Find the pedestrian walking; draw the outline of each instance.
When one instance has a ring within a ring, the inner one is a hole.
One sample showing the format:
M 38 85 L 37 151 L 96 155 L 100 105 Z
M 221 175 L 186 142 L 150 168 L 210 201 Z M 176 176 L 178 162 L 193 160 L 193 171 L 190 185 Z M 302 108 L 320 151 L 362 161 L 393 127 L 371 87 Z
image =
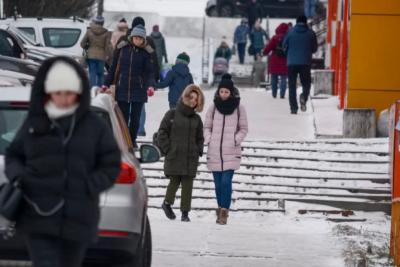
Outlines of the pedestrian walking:
M 159 67 L 160 71 L 162 69 L 163 61 L 163 59 L 165 63 L 168 63 L 168 59 L 167 55 L 165 39 L 161 32 L 160 33 L 159 25 L 154 25 L 153 28 L 153 30 L 150 36 L 153 40 L 155 45 L 155 48 L 157 56 Z
M 215 94 L 214 98 L 214 102 L 209 108 L 206 115 L 204 130 L 205 144 L 208 145 L 207 160 L 207 167 L 213 174 L 214 179 L 216 196 L 218 205 L 217 214 L 217 224 L 227 224 L 232 196 L 232 182 L 234 171 L 240 168 L 241 156 L 241 144 L 247 135 L 248 129 L 248 124 L 246 110 L 240 103 L 240 96 L 232 81 L 231 76 L 226 74 L 221 81 Z
M 89 28 L 82 40 L 80 44 L 82 48 L 86 51 L 86 60 L 88 65 L 89 71 L 90 85 L 91 87 L 95 86 L 99 87 L 103 85 L 104 81 L 104 69 L 106 61 L 107 61 L 112 53 L 111 34 L 108 30 L 103 27 L 104 23 L 104 17 L 98 16 L 93 19 Z
M 306 110 L 306 105 L 310 93 L 311 83 L 311 72 L 312 54 L 316 52 L 318 48 L 318 45 L 316 35 L 314 31 L 307 26 L 307 19 L 304 15 L 297 18 L 297 22 L 293 29 L 285 36 L 284 45 L 287 51 L 288 74 L 289 82 L 289 97 L 291 113 L 296 115 L 298 110 L 297 93 L 297 77 L 300 76 L 300 78 L 303 90 L 300 96 L 300 101 L 301 109 L 304 113 Z
M 111 130 L 99 116 L 90 110 L 90 86 L 85 71 L 74 60 L 67 57 L 54 57 L 44 62 L 40 68 L 32 88 L 29 112 L 27 117 L 15 138 L 7 149 L 5 157 L 5 174 L 10 181 L 18 181 L 23 191 L 25 202 L 21 209 L 16 224 L 20 233 L 24 236 L 32 262 L 34 267 L 81 267 L 87 247 L 97 238 L 100 214 L 99 199 L 101 193 L 112 187 L 120 171 L 120 151 Z
M 169 87 L 168 100 L 170 109 L 175 109 L 178 101 L 182 94 L 185 88 L 189 85 L 194 83 L 193 78 L 188 66 L 190 62 L 190 57 L 184 52 L 177 56 L 176 63 L 168 73 L 165 79 L 161 83 L 156 84 L 155 88 L 162 88 Z
M 238 53 L 239 61 L 240 64 L 244 64 L 245 57 L 246 51 L 247 40 L 249 36 L 250 32 L 247 19 L 242 19 L 240 25 L 235 29 L 234 38 L 234 44 L 236 45 Z
M 219 47 L 217 49 L 214 58 L 224 58 L 229 62 L 232 57 L 232 51 L 227 42 L 223 41 L 222 41 Z
M 122 37 L 126 35 L 128 30 L 129 30 L 129 26 L 125 18 L 123 18 L 118 22 L 116 30 L 112 33 L 111 42 L 113 49 L 116 49 L 116 46 L 118 42 Z
M 260 23 L 258 22 L 257 21 L 253 29 L 250 36 L 252 43 L 254 51 L 254 59 L 258 58 L 257 57 L 257 55 L 261 55 L 263 50 L 265 46 L 266 41 L 270 40 L 269 39 L 269 37 L 265 30 L 262 28 Z
M 263 17 L 263 10 L 261 6 L 258 2 L 257 0 L 248 0 L 247 7 L 247 11 L 248 21 L 250 29 L 250 31 L 252 30 L 254 26 L 257 21 L 261 22 Z
M 258 87 L 260 87 L 261 82 L 265 82 L 266 70 L 266 63 L 262 61 L 262 55 L 258 54 L 257 53 L 257 57 L 253 64 L 252 75 L 252 80 L 253 86 Z
M 283 44 L 284 40 L 289 28 L 288 24 L 282 22 L 276 29 L 275 34 L 265 48 L 263 52 L 264 55 L 268 56 L 268 71 L 271 76 L 271 80 L 272 94 L 273 98 L 277 98 L 278 88 L 278 82 L 279 80 L 280 96 L 281 99 L 285 98 L 286 91 L 287 87 L 287 80 L 288 70 L 286 54 L 285 48 Z
M 195 85 L 189 85 L 184 91 L 179 101 L 175 110 L 171 110 L 166 113 L 161 123 L 157 136 L 159 146 L 165 155 L 164 171 L 166 176 L 170 179 L 162 207 L 167 217 L 172 220 L 177 217 L 171 207 L 175 201 L 176 193 L 182 183 L 181 204 L 180 208 L 182 213 L 181 220 L 185 222 L 190 222 L 189 214 L 191 207 L 193 184 L 194 179 L 196 175 L 200 157 L 202 156 L 204 140 L 203 133 L 203 124 L 201 118 L 198 114 L 203 110 L 204 102 L 204 96 L 200 88 Z
M 148 92 L 154 91 L 154 84 L 155 86 L 153 64 L 151 56 L 146 50 L 147 45 L 146 40 L 146 29 L 141 25 L 137 25 L 131 32 L 129 41 L 124 41 L 119 44 L 118 52 L 114 58 L 110 71 L 105 84 L 108 87 L 114 83 L 116 87 L 116 99 L 128 125 L 134 146 L 137 147 L 136 141 L 139 127 L 140 118 L 143 106 L 148 100 Z

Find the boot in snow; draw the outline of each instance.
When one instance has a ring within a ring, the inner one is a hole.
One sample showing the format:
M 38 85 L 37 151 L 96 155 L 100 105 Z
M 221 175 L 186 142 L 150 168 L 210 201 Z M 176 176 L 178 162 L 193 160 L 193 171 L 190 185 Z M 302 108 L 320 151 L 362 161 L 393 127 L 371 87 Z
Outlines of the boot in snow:
M 300 98 L 301 111 L 304 112 L 307 110 L 306 104 L 306 100 L 303 94 L 302 95 L 301 93 Z
M 221 213 L 221 209 L 219 206 L 217 210 L 216 209 L 216 214 L 217 218 L 216 223 L 219 224 L 220 223 Z
M 190 222 L 190 219 L 188 215 L 190 213 L 187 211 L 182 211 L 181 221 L 184 222 Z
M 177 219 L 176 218 L 176 216 L 174 212 L 171 207 L 171 205 L 164 201 L 162 205 L 162 208 L 165 213 L 166 217 L 170 219 L 171 220 Z
M 228 224 L 227 223 L 227 220 L 229 216 L 229 210 L 227 209 L 222 208 L 221 211 L 220 220 L 219 224 L 224 225 Z

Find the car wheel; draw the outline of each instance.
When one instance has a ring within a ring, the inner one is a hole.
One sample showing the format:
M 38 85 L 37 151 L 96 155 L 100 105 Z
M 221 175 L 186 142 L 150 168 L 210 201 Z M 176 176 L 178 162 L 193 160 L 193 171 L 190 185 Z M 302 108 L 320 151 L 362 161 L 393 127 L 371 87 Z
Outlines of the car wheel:
M 207 12 L 207 15 L 210 17 L 218 17 L 219 15 L 217 8 L 214 6 L 210 8 L 209 8 Z
M 146 215 L 146 229 L 144 237 L 143 236 L 144 241 L 142 246 L 138 248 L 136 253 L 134 266 L 137 267 L 151 267 L 152 253 L 152 243 L 151 228 L 148 217 Z
M 134 258 L 132 262 L 126 263 L 122 265 L 118 265 L 115 267 L 151 267 L 152 255 L 152 242 L 151 229 L 148 217 L 146 215 L 146 230 L 144 234 L 143 239 L 144 242 L 138 247 Z
M 233 15 L 233 8 L 232 6 L 228 4 L 223 4 L 225 5 L 221 6 L 220 11 L 220 16 L 223 17 L 233 17 L 234 13 Z

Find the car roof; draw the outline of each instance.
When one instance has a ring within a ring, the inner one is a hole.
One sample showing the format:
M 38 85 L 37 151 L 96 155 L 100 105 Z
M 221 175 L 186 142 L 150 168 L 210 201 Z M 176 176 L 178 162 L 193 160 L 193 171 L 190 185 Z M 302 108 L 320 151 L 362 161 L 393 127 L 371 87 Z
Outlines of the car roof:
M 31 93 L 31 87 L 0 87 L 0 102 L 29 102 Z M 99 94 L 93 98 L 92 98 L 91 102 L 91 106 L 99 108 L 109 112 L 113 111 L 113 100 L 111 95 L 105 94 Z
M 26 74 L 21 73 L 12 71 L 1 69 L 0 70 L 0 77 L 14 78 L 17 79 L 24 79 L 32 81 L 34 80 L 34 76 L 33 76 Z
M 81 28 L 89 26 L 89 22 L 82 19 L 76 19 L 54 18 L 17 18 L 16 20 L 13 18 L 8 18 L 6 19 L 0 20 L 0 24 L 26 24 L 24 23 L 37 24 L 44 25 L 53 28 L 61 28 L 70 26 L 77 27 Z

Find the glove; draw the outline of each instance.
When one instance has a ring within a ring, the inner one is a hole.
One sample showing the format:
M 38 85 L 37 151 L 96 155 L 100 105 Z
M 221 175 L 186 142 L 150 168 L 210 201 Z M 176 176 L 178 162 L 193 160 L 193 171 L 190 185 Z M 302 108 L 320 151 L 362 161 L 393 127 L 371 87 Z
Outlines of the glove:
M 153 87 L 149 87 L 147 91 L 147 95 L 150 97 L 154 96 L 155 89 Z

